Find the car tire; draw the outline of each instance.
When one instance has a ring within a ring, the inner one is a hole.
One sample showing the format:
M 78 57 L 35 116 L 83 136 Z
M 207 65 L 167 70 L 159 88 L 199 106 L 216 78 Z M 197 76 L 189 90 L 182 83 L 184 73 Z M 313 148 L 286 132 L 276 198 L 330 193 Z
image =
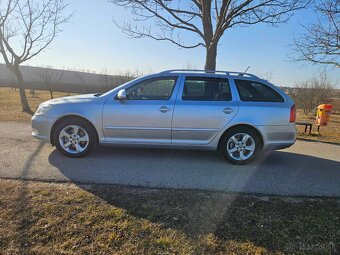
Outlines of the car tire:
M 238 128 L 234 128 L 226 132 L 224 136 L 221 139 L 219 146 L 219 151 L 223 158 L 227 160 L 233 164 L 239 165 L 243 165 L 248 163 L 255 159 L 257 155 L 261 150 L 262 145 L 261 140 L 257 132 L 250 128 L 244 127 L 240 127 Z
M 98 140 L 96 131 L 92 125 L 87 121 L 83 119 L 77 118 L 70 118 L 60 121 L 62 122 L 58 123 L 54 130 L 53 139 L 53 143 L 56 147 L 59 152 L 68 157 L 77 158 L 83 157 L 92 151 L 96 147 Z

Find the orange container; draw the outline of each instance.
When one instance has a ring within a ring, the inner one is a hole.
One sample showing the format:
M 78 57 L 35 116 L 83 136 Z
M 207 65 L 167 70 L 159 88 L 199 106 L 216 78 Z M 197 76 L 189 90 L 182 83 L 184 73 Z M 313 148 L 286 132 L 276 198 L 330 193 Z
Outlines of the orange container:
M 330 118 L 332 107 L 332 105 L 330 104 L 322 104 L 317 107 L 316 119 L 315 124 L 318 126 L 324 126 L 328 124 Z

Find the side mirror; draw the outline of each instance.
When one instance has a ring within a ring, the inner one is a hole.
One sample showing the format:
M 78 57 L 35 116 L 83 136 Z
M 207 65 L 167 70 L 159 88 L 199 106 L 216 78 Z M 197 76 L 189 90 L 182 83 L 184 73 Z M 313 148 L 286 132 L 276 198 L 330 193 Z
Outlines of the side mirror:
M 117 97 L 119 100 L 125 100 L 126 98 L 126 93 L 125 89 L 122 89 L 118 92 Z

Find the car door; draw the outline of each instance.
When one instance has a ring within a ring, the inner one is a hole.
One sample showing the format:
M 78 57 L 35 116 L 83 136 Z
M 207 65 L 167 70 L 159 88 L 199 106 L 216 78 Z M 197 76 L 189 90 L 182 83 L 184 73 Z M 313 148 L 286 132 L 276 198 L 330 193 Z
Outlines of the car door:
M 176 103 L 172 127 L 172 143 L 182 145 L 186 144 L 191 145 L 202 145 L 209 144 L 213 139 L 221 130 L 235 115 L 238 109 L 238 105 L 236 99 L 233 99 L 228 79 L 226 78 L 220 78 L 200 76 L 186 76 L 179 93 Z
M 106 142 L 111 143 L 134 143 L 147 144 L 151 143 L 160 144 L 171 144 L 171 124 L 175 100 L 178 88 L 179 77 L 163 77 L 151 78 L 141 81 L 126 88 L 126 99 L 120 100 L 115 96 L 109 99 L 105 104 L 103 110 L 103 125 Z

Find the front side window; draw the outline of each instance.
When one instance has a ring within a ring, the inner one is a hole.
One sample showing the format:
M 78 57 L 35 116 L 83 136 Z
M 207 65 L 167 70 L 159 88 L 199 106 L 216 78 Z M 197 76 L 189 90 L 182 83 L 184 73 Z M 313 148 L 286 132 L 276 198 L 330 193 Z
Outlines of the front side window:
M 143 81 L 127 89 L 126 90 L 127 100 L 169 100 L 172 94 L 177 78 L 175 77 L 162 77 L 160 78 L 156 78 Z
M 183 93 L 182 100 L 195 101 L 229 101 L 232 99 L 228 80 L 226 79 L 215 78 L 203 77 L 187 77 L 185 81 Z
M 261 102 L 284 102 L 283 98 L 280 94 L 270 87 L 266 85 L 257 82 L 246 80 L 240 80 L 234 79 L 239 94 L 242 101 Z

